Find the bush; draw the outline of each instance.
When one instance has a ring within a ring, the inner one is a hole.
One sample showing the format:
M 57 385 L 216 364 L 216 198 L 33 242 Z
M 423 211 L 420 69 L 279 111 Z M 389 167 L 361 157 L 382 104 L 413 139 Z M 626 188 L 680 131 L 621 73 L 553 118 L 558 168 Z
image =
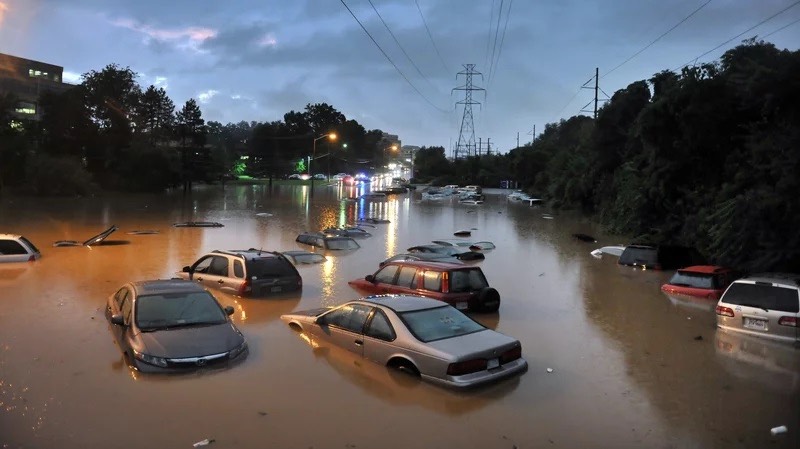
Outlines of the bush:
M 43 154 L 32 154 L 27 158 L 25 171 L 26 175 L 26 182 L 22 184 L 20 190 L 24 193 L 46 196 L 61 196 L 88 195 L 96 191 L 96 187 L 91 180 L 91 176 L 84 168 L 80 161 L 76 157 L 62 156 L 54 156 Z

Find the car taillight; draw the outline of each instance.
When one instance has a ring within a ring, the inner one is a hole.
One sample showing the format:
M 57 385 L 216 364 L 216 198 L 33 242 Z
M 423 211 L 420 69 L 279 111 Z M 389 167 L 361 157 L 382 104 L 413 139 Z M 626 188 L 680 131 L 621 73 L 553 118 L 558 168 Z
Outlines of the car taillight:
M 797 327 L 797 318 L 793 316 L 783 316 L 778 320 L 778 324 L 780 325 L 793 327 Z
M 521 358 L 521 345 L 506 351 L 502 354 L 501 354 L 499 358 L 500 364 L 504 364 Z
M 28 261 L 31 262 L 35 261 L 36 259 L 35 255 L 31 254 L 33 255 L 30 255 Z
M 727 316 L 730 317 L 734 317 L 734 312 L 731 308 L 719 305 L 717 305 L 715 310 L 717 315 Z
M 251 284 L 251 280 L 250 279 L 246 279 L 240 286 L 238 293 L 240 296 L 244 296 L 251 292 L 252 290 Z
M 461 375 L 468 374 L 488 369 L 487 368 L 487 359 L 475 359 L 473 360 L 464 361 L 460 362 L 452 363 L 448 366 L 447 373 L 449 375 Z

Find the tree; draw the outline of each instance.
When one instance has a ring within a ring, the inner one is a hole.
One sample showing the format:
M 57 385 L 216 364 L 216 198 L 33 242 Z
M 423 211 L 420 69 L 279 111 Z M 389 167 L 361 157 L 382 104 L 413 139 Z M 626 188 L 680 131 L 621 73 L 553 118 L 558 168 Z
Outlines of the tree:
M 175 121 L 175 108 L 174 104 L 163 88 L 157 88 L 151 84 L 141 96 L 137 103 L 137 108 L 135 120 L 136 124 L 136 131 L 146 136 L 146 140 L 152 144 L 162 143 L 169 139 L 172 134 L 173 128 Z
M 196 178 L 206 178 L 211 169 L 209 155 L 204 147 L 206 139 L 206 131 L 205 122 L 196 100 L 190 97 L 176 116 L 176 122 L 178 133 L 181 143 L 182 176 L 184 192 L 190 190 L 192 180 Z

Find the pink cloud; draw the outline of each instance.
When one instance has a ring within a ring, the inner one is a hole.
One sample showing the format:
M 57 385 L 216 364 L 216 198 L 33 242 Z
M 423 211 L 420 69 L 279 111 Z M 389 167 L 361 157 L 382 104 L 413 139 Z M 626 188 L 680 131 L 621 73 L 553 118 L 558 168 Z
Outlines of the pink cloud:
M 112 25 L 128 29 L 145 35 L 146 40 L 151 39 L 162 42 L 172 42 L 177 44 L 182 48 L 190 48 L 194 50 L 198 50 L 197 46 L 206 40 L 217 36 L 218 31 L 212 28 L 191 26 L 182 28 L 156 28 L 149 25 L 139 23 L 131 19 L 118 19 L 111 21 Z
M 0 1 L 0 25 L 2 25 L 2 23 L 5 17 L 8 7 L 6 3 Z

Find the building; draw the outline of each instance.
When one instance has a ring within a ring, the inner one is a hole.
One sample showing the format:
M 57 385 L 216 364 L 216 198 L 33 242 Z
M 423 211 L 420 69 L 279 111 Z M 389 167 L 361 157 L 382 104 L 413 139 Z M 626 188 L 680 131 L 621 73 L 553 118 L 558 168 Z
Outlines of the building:
M 386 133 L 387 132 L 382 132 L 381 138 L 379 142 L 379 147 L 385 150 L 394 148 L 396 152 L 401 146 L 401 142 L 399 139 L 398 135 L 394 135 Z
M 16 116 L 21 119 L 36 120 L 40 119 L 39 100 L 42 93 L 49 92 L 61 93 L 74 86 L 62 82 L 63 74 L 63 67 L 55 65 L 0 53 L 0 95 L 11 94 L 18 100 L 15 110 Z

